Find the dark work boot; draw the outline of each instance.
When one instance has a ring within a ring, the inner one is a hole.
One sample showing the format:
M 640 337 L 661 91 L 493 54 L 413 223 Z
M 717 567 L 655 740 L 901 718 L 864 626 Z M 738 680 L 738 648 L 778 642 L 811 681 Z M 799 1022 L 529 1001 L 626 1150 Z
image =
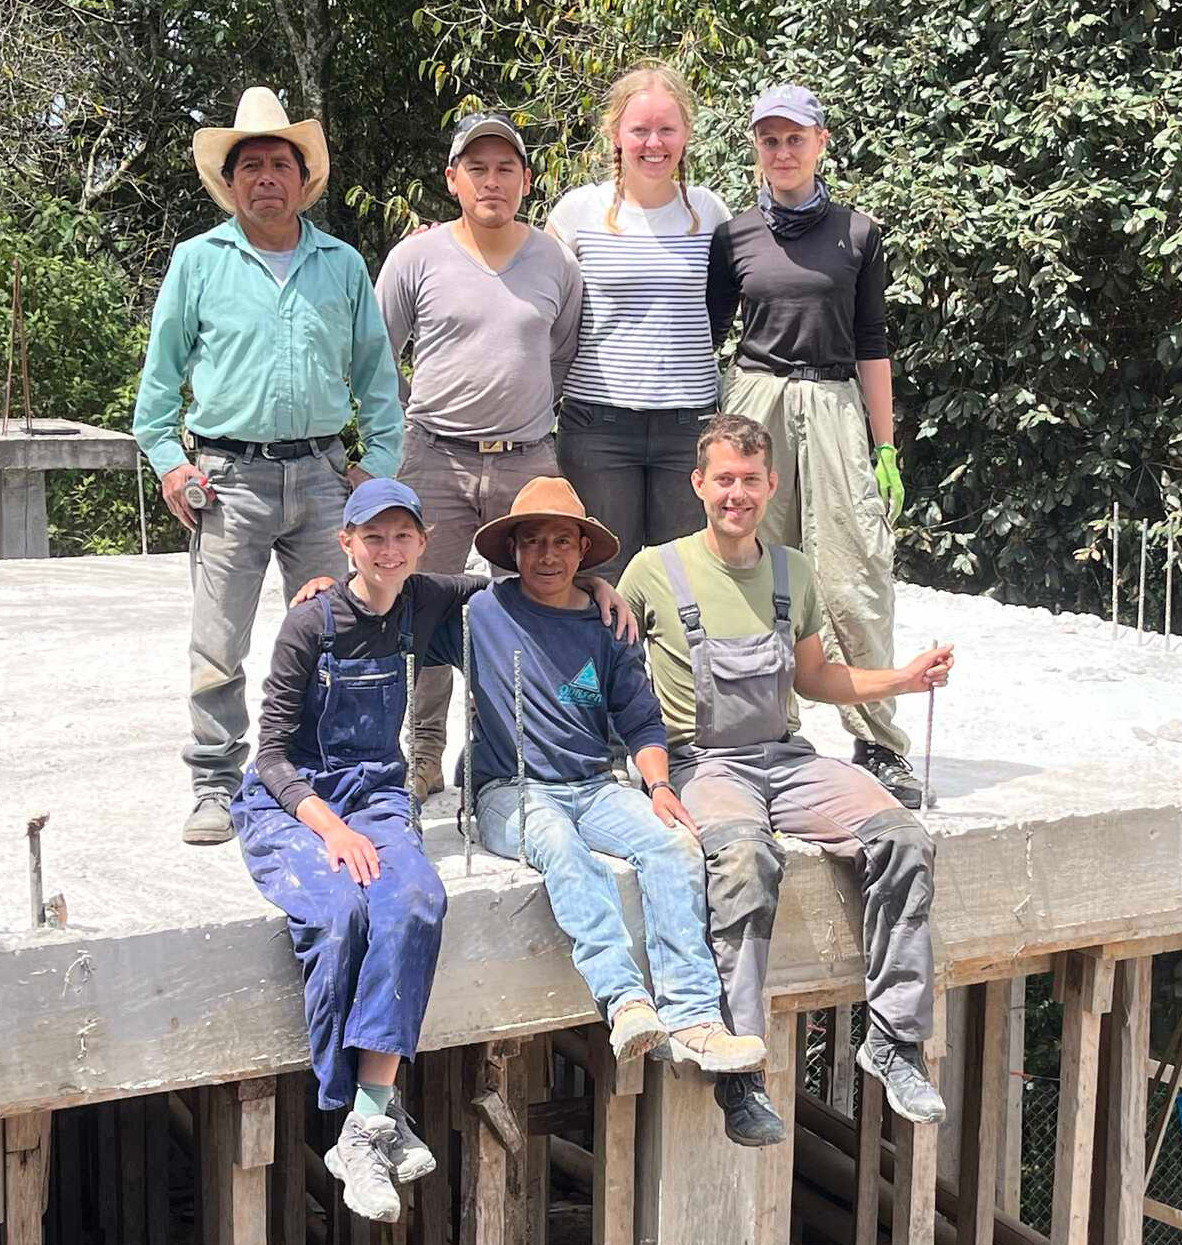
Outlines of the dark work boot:
M 915 1043 L 898 1042 L 871 1024 L 856 1057 L 858 1065 L 883 1084 L 890 1107 L 895 1113 L 915 1124 L 940 1123 L 945 1119 L 946 1109 L 941 1095 L 932 1083 L 920 1046 Z
M 735 1144 L 752 1147 L 760 1147 L 783 1143 L 787 1137 L 787 1131 L 783 1120 L 773 1107 L 766 1092 L 764 1077 L 761 1072 L 719 1074 L 714 1091 L 715 1098 L 724 1113 L 726 1135 Z
M 856 739 L 854 747 L 853 763 L 867 770 L 907 809 L 918 809 L 922 806 L 923 786 L 914 775 L 911 764 L 903 757 L 883 745 Z M 933 792 L 930 803 L 936 803 Z

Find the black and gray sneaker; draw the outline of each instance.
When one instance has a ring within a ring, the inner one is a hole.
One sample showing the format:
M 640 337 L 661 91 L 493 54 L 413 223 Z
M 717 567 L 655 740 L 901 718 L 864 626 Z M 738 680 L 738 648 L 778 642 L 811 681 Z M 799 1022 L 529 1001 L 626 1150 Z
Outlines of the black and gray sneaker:
M 408 1184 L 429 1174 L 436 1169 L 436 1160 L 426 1145 L 412 1130 L 413 1119 L 404 1108 L 399 1091 L 396 1087 L 386 1112 L 387 1117 L 395 1123 L 394 1134 L 385 1133 L 381 1135 L 380 1142 L 385 1158 L 389 1162 L 395 1183 Z
M 883 745 L 856 739 L 854 748 L 853 763 L 866 769 L 907 809 L 919 809 L 922 805 L 923 790 L 920 781 L 915 777 L 911 764 L 902 756 Z
M 883 1084 L 890 1109 L 903 1118 L 916 1124 L 941 1123 L 945 1119 L 946 1109 L 940 1093 L 932 1083 L 920 1048 L 917 1044 L 897 1042 L 872 1025 L 856 1056 L 858 1065 Z
M 401 1201 L 393 1185 L 391 1164 L 386 1156 L 386 1148 L 396 1130 L 395 1122 L 383 1115 L 366 1118 L 351 1110 L 347 1115 L 337 1142 L 325 1155 L 325 1165 L 330 1173 L 344 1184 L 344 1199 L 348 1207 L 361 1217 L 382 1222 L 396 1222 L 400 1215 Z
M 767 1094 L 763 1073 L 759 1072 L 718 1074 L 714 1090 L 715 1099 L 723 1111 L 726 1135 L 735 1144 L 751 1147 L 760 1147 L 778 1144 L 786 1141 L 787 1133 L 784 1121 L 773 1107 Z

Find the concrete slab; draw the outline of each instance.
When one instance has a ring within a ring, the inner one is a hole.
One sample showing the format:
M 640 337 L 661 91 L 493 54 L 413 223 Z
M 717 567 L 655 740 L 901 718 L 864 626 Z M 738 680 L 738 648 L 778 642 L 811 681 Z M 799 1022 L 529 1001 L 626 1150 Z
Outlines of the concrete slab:
M 182 556 L 7 562 L 0 572 L 0 1112 L 298 1067 L 306 1055 L 299 978 L 280 917 L 254 891 L 234 846 L 185 849 L 178 833 L 190 799 L 179 751 L 186 736 L 187 575 Z M 939 635 L 959 643 L 955 685 L 938 695 L 933 774 L 942 803 L 927 817 L 939 843 L 934 929 L 939 970 L 952 984 L 1012 973 L 1014 961 L 1068 947 L 1182 932 L 1182 895 L 1175 884 L 1182 861 L 1182 653 L 1164 654 L 1159 637 L 1139 647 L 1130 633 L 1113 643 L 1102 620 L 1050 614 L 905 586 L 900 591 L 899 650 L 908 655 Z M 466 878 L 451 791 L 427 803 L 427 848 L 447 884 L 451 905 L 424 1041 L 427 1049 L 579 1023 L 595 1015 L 533 871 L 478 853 L 472 878 Z M 803 847 L 786 877 L 772 947 L 769 988 L 786 1007 L 825 997 L 854 998 L 860 990 L 859 905 L 849 875 Z M 46 811 L 51 819 L 43 837 L 46 891 L 65 891 L 71 926 L 63 933 L 28 933 L 25 821 Z M 276 582 L 267 585 L 247 675 L 254 706 L 282 607 Z M 848 747 L 832 709 L 810 708 L 804 729 L 823 749 L 843 755 Z M 616 865 L 629 926 L 642 946 L 639 895 L 629 869 Z M 922 741 L 925 697 L 901 701 L 900 720 Z
M 33 435 L 26 430 L 25 420 L 12 416 L 6 431 L 0 435 L 0 469 L 39 471 L 63 469 L 135 469 L 138 446 L 131 435 L 66 419 L 33 418 Z
M 47 891 L 64 891 L 74 928 L 105 935 L 206 924 L 271 914 L 243 871 L 237 847 L 193 849 L 179 843 L 179 828 L 191 803 L 186 770 L 178 755 L 188 731 L 186 650 L 190 602 L 186 562 L 181 554 L 7 562 L 0 567 L 0 760 L 5 775 L 0 813 L 0 936 L 27 928 L 24 826 L 30 816 L 48 812 L 51 819 L 43 837 Z M 1182 650 L 1166 654 L 1158 635 L 1139 648 L 1130 632 L 1114 643 L 1101 619 L 1000 605 L 987 598 L 955 595 L 904 585 L 900 587 L 898 652 L 908 656 L 938 636 L 956 640 L 954 684 L 937 696 L 932 773 L 940 804 L 927 818 L 933 831 L 947 834 L 1071 815 L 1087 816 L 1182 803 Z M 429 852 L 449 881 L 462 874 L 461 841 L 455 831 L 453 790 L 427 802 L 425 822 Z M 283 606 L 276 576 L 264 591 L 248 666 L 252 720 Z M 845 756 L 849 747 L 833 709 L 806 708 L 804 732 L 823 750 Z M 914 760 L 921 770 L 926 697 L 901 699 L 898 717 L 917 743 Z M 479 875 L 503 872 L 510 866 L 481 854 L 475 866 Z M 452 760 L 460 730 L 453 721 Z

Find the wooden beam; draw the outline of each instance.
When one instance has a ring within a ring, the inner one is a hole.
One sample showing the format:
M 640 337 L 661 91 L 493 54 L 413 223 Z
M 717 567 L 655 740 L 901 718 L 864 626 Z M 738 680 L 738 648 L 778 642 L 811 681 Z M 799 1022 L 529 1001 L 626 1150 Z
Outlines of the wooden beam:
M 858 1078 L 860 1109 L 857 1121 L 856 1140 L 856 1189 L 854 1207 L 854 1245 L 877 1245 L 878 1235 L 880 1154 L 884 1097 L 882 1083 L 859 1067 L 857 1073 Z
M 307 1073 L 291 1073 L 276 1078 L 274 1156 L 270 1193 L 273 1245 L 307 1245 L 305 1161 L 305 1102 Z
M 1051 1236 L 1052 1245 L 1084 1245 L 1088 1237 L 1097 1083 L 1100 1016 L 1111 1007 L 1114 972 L 1114 962 L 1073 953 L 1060 957 L 1056 965 L 1055 996 L 1064 1006 L 1060 1062 L 1060 1081 Z
M 1016 1218 L 1020 1216 L 1022 1175 L 1022 1125 L 1025 1051 L 1026 977 L 1015 977 L 1008 982 L 1009 993 L 1006 1102 L 1002 1128 L 1002 1138 L 999 1149 L 996 1199 L 998 1207 L 1007 1214 Z
M 1143 1222 L 1142 1197 L 1145 1167 L 1147 1098 L 1144 1067 L 1149 1047 L 1152 959 L 1148 956 L 1119 962 L 1116 967 L 1107 1074 L 1109 1102 L 1104 1174 L 1106 1191 L 1103 1245 L 1141 1245 Z
M 589 1050 L 594 1087 L 595 1112 L 594 1131 L 595 1171 L 592 1218 L 592 1245 L 632 1245 L 634 1237 L 635 1203 L 635 1160 L 637 1096 L 643 1089 L 644 1059 L 634 1059 L 618 1065 L 611 1051 L 608 1031 L 605 1025 L 594 1025 L 589 1031 Z
M 769 1053 L 768 1064 L 769 1070 L 765 1075 L 766 1090 L 773 1106 L 783 1118 L 787 1131 L 787 1140 L 779 1145 L 762 1148 L 758 1151 L 755 1182 L 754 1245 L 782 1245 L 789 1232 L 791 1222 L 795 1133 L 795 1108 L 798 1062 L 802 1062 L 797 1043 L 797 1024 L 791 1013 L 778 1012 L 770 1015 L 766 1038 Z
M 451 1185 L 451 1141 L 452 1133 L 450 1100 L 449 1051 L 420 1053 L 415 1060 L 415 1082 L 416 1104 L 413 1113 L 422 1125 L 422 1138 L 436 1159 L 436 1170 L 417 1183 L 415 1217 L 416 1245 L 445 1245 L 451 1238 L 452 1212 Z
M 958 1245 L 992 1245 L 994 1232 L 994 1208 L 999 1134 L 1004 1112 L 1008 1066 L 1007 1049 L 1009 986 L 1004 980 L 971 986 L 966 1000 L 964 1098 L 960 1161 L 959 1165 L 960 1215 L 957 1226 Z
M 461 1066 L 462 1120 L 461 1144 L 462 1148 L 460 1229 L 460 1245 L 514 1245 L 505 1236 L 506 1188 L 509 1154 L 497 1131 L 488 1121 L 489 1093 L 503 1102 L 506 1091 L 504 1060 L 494 1054 L 489 1043 L 464 1047 Z M 476 1109 L 477 1101 L 485 1106 L 484 1116 Z
M 119 1136 L 119 1160 L 121 1176 L 121 1245 L 146 1245 L 147 1235 L 146 1158 L 146 1118 L 144 1097 L 121 1100 L 116 1108 Z
M 1145 1216 L 1179 1230 L 1182 1230 L 1182 1210 L 1170 1206 L 1145 1195 L 1143 1199 L 1143 1212 Z
M 938 1127 L 930 1124 L 913 1124 L 895 1116 L 896 1152 L 892 1233 L 892 1245 L 934 1245 L 935 1233 Z M 947 1007 L 944 991 L 938 991 L 934 1001 L 934 1031 L 923 1047 L 932 1083 L 939 1088 L 941 1063 L 947 1049 Z
M 939 1128 L 937 1154 L 938 1176 L 959 1185 L 962 1144 L 966 1126 L 964 1101 L 968 1043 L 969 986 L 946 989 L 947 1047 L 941 1070 L 941 1092 L 946 1108 L 946 1118 Z
M 527 1141 L 528 1159 L 526 1245 L 547 1245 L 548 1230 L 550 1167 L 550 1139 L 548 1135 L 531 1135 Z M 536 1036 L 528 1045 L 525 1054 L 527 1081 L 528 1112 L 546 1109 L 551 1092 L 552 1070 L 551 1044 L 549 1034 Z
M 4 1129 L 5 1203 L 5 1228 L 7 1245 L 43 1245 L 43 1191 L 45 1168 L 49 1161 L 48 1136 L 52 1113 L 41 1112 L 7 1117 Z

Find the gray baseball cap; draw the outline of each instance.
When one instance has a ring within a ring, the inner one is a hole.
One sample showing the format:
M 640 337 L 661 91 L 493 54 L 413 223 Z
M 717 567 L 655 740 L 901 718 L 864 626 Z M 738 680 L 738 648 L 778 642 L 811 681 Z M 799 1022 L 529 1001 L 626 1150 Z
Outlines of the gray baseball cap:
M 473 141 L 486 135 L 499 137 L 510 143 L 525 165 L 529 163 L 523 138 L 518 128 L 509 117 L 501 113 L 473 113 L 463 117 L 454 130 L 448 158 L 449 164 L 453 163 Z
M 824 111 L 817 97 L 806 88 L 793 84 L 771 87 L 758 97 L 753 108 L 751 123 L 752 128 L 761 120 L 771 117 L 783 117 L 802 126 L 815 126 L 823 129 L 825 125 Z

